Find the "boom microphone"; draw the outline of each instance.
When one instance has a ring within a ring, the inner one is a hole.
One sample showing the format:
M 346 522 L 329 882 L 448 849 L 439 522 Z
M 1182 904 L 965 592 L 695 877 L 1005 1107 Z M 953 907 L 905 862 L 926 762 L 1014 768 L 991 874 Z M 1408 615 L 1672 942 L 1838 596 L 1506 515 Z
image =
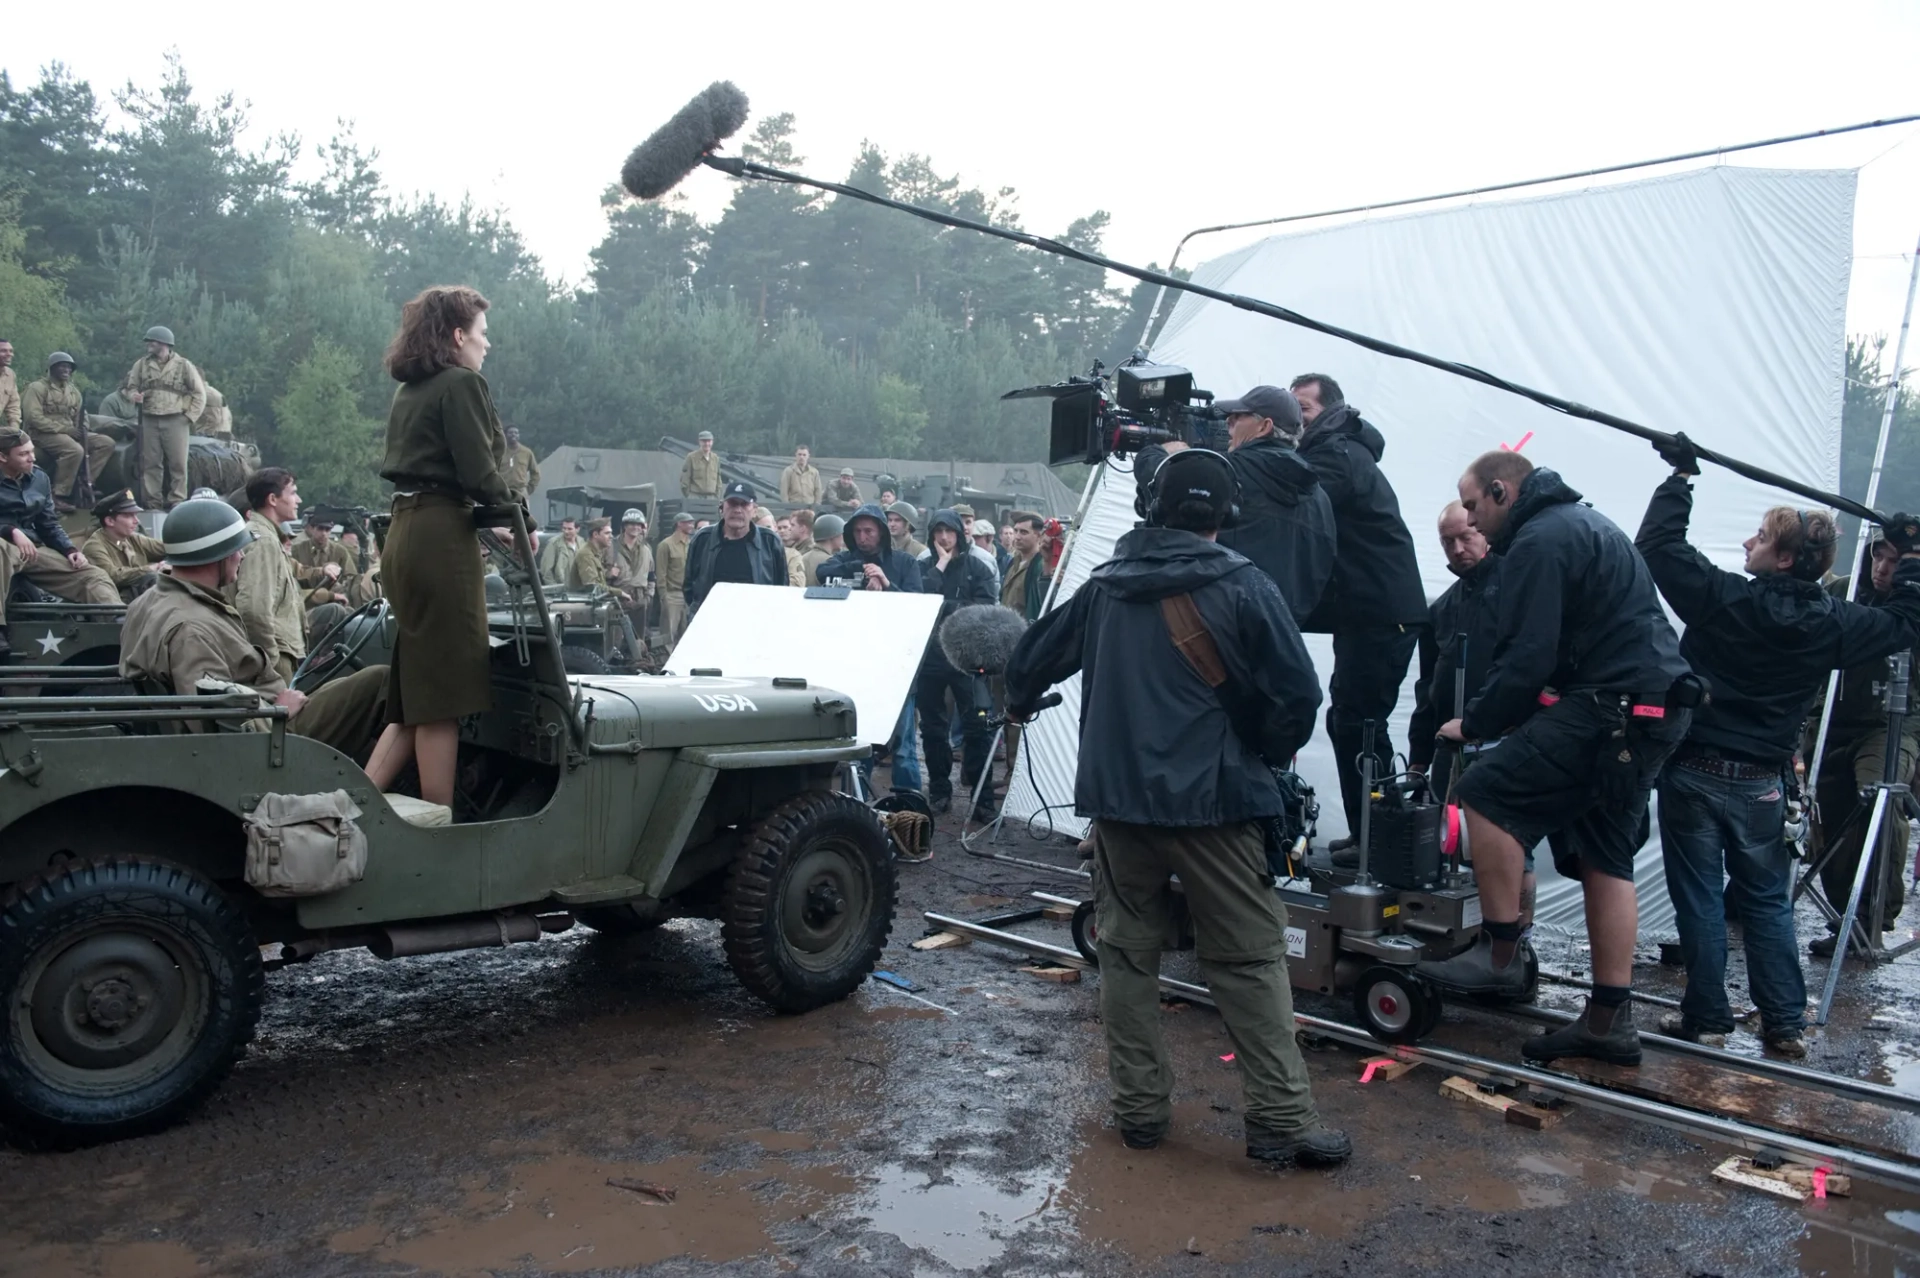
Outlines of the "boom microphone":
M 730 81 L 716 81 L 698 94 L 670 120 L 631 152 L 621 171 L 622 184 L 630 194 L 646 201 L 666 194 L 703 161 L 708 154 L 741 128 L 750 112 L 747 96 Z
M 938 638 L 943 655 L 958 669 L 992 675 L 1002 673 L 1027 628 L 1027 622 L 1019 612 L 999 604 L 977 604 L 958 609 L 939 627 Z

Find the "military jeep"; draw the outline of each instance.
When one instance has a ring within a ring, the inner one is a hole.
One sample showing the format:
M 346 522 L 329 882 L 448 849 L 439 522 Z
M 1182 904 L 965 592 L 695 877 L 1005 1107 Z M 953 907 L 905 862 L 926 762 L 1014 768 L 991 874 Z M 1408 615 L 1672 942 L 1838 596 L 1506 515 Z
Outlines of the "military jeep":
M 384 959 L 529 941 L 579 923 L 604 932 L 637 933 L 679 916 L 719 919 L 726 957 L 745 988 L 779 1011 L 800 1013 L 847 996 L 872 970 L 890 931 L 896 885 L 887 836 L 873 810 L 837 789 L 841 766 L 866 752 L 855 741 L 855 708 L 845 696 L 792 679 L 566 675 L 538 580 L 522 572 L 535 615 L 492 638 L 493 708 L 463 721 L 453 823 L 417 824 L 422 802 L 380 794 L 350 757 L 287 730 L 286 714 L 249 693 L 0 698 L 0 1118 L 20 1138 L 61 1145 L 117 1138 L 168 1125 L 205 1097 L 245 1051 L 259 1014 L 267 969 L 358 946 Z M 249 885 L 247 819 L 273 797 L 337 792 L 348 795 L 368 842 L 363 877 L 324 895 L 269 896 Z M 533 562 L 524 524 L 516 518 L 512 548 L 522 569 Z

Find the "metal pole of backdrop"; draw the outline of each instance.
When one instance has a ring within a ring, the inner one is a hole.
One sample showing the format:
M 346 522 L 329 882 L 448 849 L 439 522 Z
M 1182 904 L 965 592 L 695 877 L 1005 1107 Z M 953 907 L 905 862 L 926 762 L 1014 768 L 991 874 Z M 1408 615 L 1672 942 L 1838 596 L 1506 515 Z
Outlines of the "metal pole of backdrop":
M 1897 339 L 1893 365 L 1887 380 L 1886 399 L 1865 501 L 1866 507 L 1875 508 L 1892 426 L 1900 394 L 1904 356 L 1915 302 L 1916 288 L 1920 286 L 1920 243 L 1916 243 L 1903 316 Z M 1823 761 L 1841 672 L 1836 668 L 1830 675 L 1813 753 L 1806 773 L 1811 809 L 1818 818 L 1819 769 Z M 1856 599 L 1866 568 L 1864 552 L 1868 542 L 1868 524 L 1862 519 L 1853 554 L 1854 570 L 1848 593 L 1849 602 Z

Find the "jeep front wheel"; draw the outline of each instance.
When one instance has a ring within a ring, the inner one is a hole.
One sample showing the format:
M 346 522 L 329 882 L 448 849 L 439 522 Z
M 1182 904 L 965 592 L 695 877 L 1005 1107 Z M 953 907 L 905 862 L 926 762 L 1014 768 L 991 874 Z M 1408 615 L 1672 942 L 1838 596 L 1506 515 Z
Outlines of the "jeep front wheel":
M 876 964 L 891 929 L 897 883 L 885 829 L 870 809 L 848 796 L 821 791 L 795 796 L 771 811 L 748 835 L 729 873 L 722 907 L 723 937 L 729 962 L 744 987 L 779 1011 L 803 1012 L 844 998 L 865 980 Z
M 0 1043 L 0 1120 L 29 1138 L 61 1144 L 115 1139 L 166 1126 L 206 1097 L 244 1051 L 258 1019 L 264 982 L 259 950 L 243 914 L 213 883 L 184 868 L 138 858 L 72 861 L 16 887 L 0 903 L 0 995 L 7 1001 Z

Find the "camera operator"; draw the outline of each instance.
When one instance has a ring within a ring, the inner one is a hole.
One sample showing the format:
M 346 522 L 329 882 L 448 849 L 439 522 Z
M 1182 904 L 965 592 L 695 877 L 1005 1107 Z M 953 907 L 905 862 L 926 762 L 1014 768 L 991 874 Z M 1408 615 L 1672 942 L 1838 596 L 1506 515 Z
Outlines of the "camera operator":
M 1746 576 L 1719 570 L 1686 540 L 1698 461 L 1683 443 L 1661 450 L 1676 472 L 1656 489 L 1635 542 L 1660 590 L 1685 627 L 1679 652 L 1712 691 L 1660 781 L 1658 814 L 1665 868 L 1688 976 L 1679 1016 L 1662 1020 L 1661 1031 L 1693 1041 L 1729 1033 L 1734 1024 L 1726 992 L 1727 928 L 1723 884 L 1732 879 L 1746 953 L 1750 991 L 1761 1013 L 1763 1045 L 1773 1054 L 1804 1058 L 1805 984 L 1798 960 L 1792 901 L 1793 861 L 1783 836 L 1785 777 L 1812 699 L 1831 669 L 1883 658 L 1920 641 L 1920 557 L 1901 527 L 1893 532 L 1905 548 L 1891 598 L 1883 609 L 1835 601 L 1818 584 L 1833 563 L 1838 530 L 1830 513 L 1781 506 L 1768 511 L 1755 535 L 1744 542 Z
M 1505 739 L 1461 777 L 1454 790 L 1466 822 L 1485 922 L 1474 947 L 1448 960 L 1419 964 L 1419 971 L 1448 989 L 1513 996 L 1525 990 L 1519 910 L 1525 848 L 1547 838 L 1561 874 L 1581 881 L 1592 952 L 1594 992 L 1576 1023 L 1523 1043 L 1522 1054 L 1535 1062 L 1577 1055 L 1634 1066 L 1642 1056 L 1629 1002 L 1637 924 L 1633 858 L 1647 836 L 1647 795 L 1686 730 L 1698 693 L 1645 563 L 1621 529 L 1589 506 L 1557 474 L 1507 450 L 1478 457 L 1458 483 L 1461 504 L 1503 562 L 1492 666 L 1462 716 L 1441 726 L 1440 736 L 1452 741 Z
M 1296 377 L 1291 385 L 1306 427 L 1298 452 L 1314 469 L 1333 507 L 1338 542 L 1331 578 L 1318 606 L 1300 622 L 1303 631 L 1333 635 L 1334 661 L 1326 721 L 1335 756 L 1350 835 L 1330 845 L 1344 863 L 1358 863 L 1354 834 L 1359 828 L 1363 726 L 1368 719 L 1378 723 L 1376 776 L 1392 773 L 1388 724 L 1428 612 L 1411 536 L 1401 516 L 1395 491 L 1379 468 L 1385 439 L 1345 401 L 1336 381 L 1318 373 Z
M 1220 530 L 1219 543 L 1245 556 L 1274 580 L 1296 619 L 1307 617 L 1318 605 L 1333 570 L 1336 541 L 1334 507 L 1312 467 L 1296 451 L 1303 429 L 1300 406 L 1290 391 L 1259 385 L 1237 400 L 1219 401 L 1213 406 L 1227 415 L 1229 460 L 1239 486 L 1241 513 L 1235 527 Z M 1176 442 L 1142 449 L 1135 459 L 1136 510 L 1144 512 L 1149 482 L 1164 458 L 1189 446 Z
M 1267 869 L 1263 823 L 1285 809 L 1268 761 L 1283 762 L 1311 735 L 1320 696 L 1318 681 L 1290 614 L 1271 578 L 1214 541 L 1233 504 L 1233 471 L 1226 459 L 1209 450 L 1187 450 L 1168 459 L 1156 472 L 1147 526 L 1128 532 L 1067 605 L 1042 616 L 1022 638 L 1005 674 L 1010 719 L 1024 720 L 1047 687 L 1082 671 L 1081 746 L 1075 790 L 1075 811 L 1093 819 L 1102 1001 L 1115 1120 L 1128 1147 L 1156 1147 L 1171 1125 L 1173 1077 L 1161 1030 L 1157 973 L 1171 918 L 1171 877 L 1178 875 L 1192 916 L 1200 965 L 1231 1036 L 1246 1098 L 1247 1155 L 1264 1163 L 1327 1166 L 1345 1161 L 1352 1149 L 1347 1137 L 1320 1124 L 1294 1032 L 1284 944 L 1285 911 Z

